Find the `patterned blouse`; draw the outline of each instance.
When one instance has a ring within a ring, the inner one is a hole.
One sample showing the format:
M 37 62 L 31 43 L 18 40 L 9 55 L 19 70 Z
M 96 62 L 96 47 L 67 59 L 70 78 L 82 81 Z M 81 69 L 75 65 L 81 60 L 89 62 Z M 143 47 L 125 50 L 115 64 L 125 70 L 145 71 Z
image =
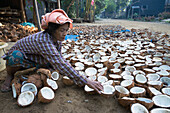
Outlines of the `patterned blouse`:
M 62 57 L 61 50 L 62 43 L 61 41 L 53 42 L 51 36 L 47 33 L 42 31 L 37 33 L 26 37 L 21 39 L 10 49 L 6 55 L 11 54 L 14 50 L 18 50 L 22 52 L 24 54 L 25 58 L 34 62 L 38 64 L 45 65 L 49 63 L 51 64 L 51 65 L 54 69 L 59 71 L 61 75 L 65 75 L 67 76 L 74 81 L 75 84 L 81 86 L 85 85 L 87 83 L 85 75 L 79 75 L 77 71 Z M 26 63 L 25 66 L 26 68 Z M 24 67 L 24 64 L 23 65 Z

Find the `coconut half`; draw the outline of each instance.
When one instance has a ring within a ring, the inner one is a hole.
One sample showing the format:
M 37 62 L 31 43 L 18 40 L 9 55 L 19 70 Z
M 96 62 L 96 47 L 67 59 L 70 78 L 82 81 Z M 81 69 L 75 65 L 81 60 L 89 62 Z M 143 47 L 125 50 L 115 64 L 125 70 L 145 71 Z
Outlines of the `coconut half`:
M 115 86 L 116 93 L 116 97 L 119 98 L 124 97 L 128 97 L 129 95 L 130 94 L 128 89 L 122 86 L 118 85 Z
M 168 77 L 162 77 L 161 76 L 160 81 L 164 83 L 164 85 L 166 85 L 170 86 L 170 78 Z
M 123 106 L 124 107 L 130 107 L 130 105 L 136 103 L 136 99 L 134 98 L 126 97 L 122 97 L 124 98 L 118 98 L 118 100 L 119 104 Z
M 155 108 L 151 110 L 150 113 L 170 113 L 170 109 L 160 108 Z
M 24 107 L 28 106 L 32 104 L 35 98 L 34 93 L 31 91 L 24 91 L 26 92 L 22 92 L 18 97 L 17 101 L 18 105 Z
M 114 74 L 120 74 L 121 73 L 121 69 L 113 68 L 115 69 L 110 69 L 110 72 Z
M 63 76 L 62 80 L 64 84 L 70 86 L 74 84 L 74 83 L 69 77 L 65 76 Z
M 115 84 L 113 80 L 109 80 L 101 84 L 104 86 L 105 85 L 110 85 L 115 86 Z
M 122 76 L 115 74 L 109 74 L 109 78 L 115 80 L 121 80 L 122 78 Z
M 146 72 L 144 73 L 155 73 L 155 70 L 147 68 L 142 69 Z
M 151 81 L 147 82 L 148 86 L 151 86 L 159 90 L 163 87 L 163 83 L 160 81 Z
M 59 78 L 59 73 L 55 71 L 55 73 L 54 71 L 51 75 L 51 78 L 54 80 L 58 80 Z
M 53 90 L 51 88 L 47 87 L 43 87 L 42 90 L 41 88 L 38 94 L 38 102 L 47 103 L 51 102 L 54 98 L 55 95 Z
M 127 71 L 123 71 L 121 74 L 121 76 L 130 75 L 131 75 L 131 72 Z
M 132 104 L 131 108 L 131 112 L 134 113 L 149 113 L 149 112 L 146 107 L 141 104 L 137 103 L 133 104 Z
M 168 70 L 166 71 L 170 70 L 170 66 L 166 65 L 161 65 L 159 68 L 163 70 Z
M 150 81 L 156 81 L 160 79 L 160 76 L 156 73 L 152 73 L 154 74 L 147 74 L 146 76 L 149 82 Z
M 146 95 L 146 93 L 145 88 L 139 87 L 134 87 L 130 89 L 131 96 L 134 97 L 142 97 Z
M 170 76 L 169 72 L 165 70 L 161 70 L 160 72 L 155 72 L 158 74 L 162 77 L 169 77 Z
M 160 91 L 153 87 L 148 87 L 147 91 L 149 95 L 149 97 L 151 97 L 162 94 Z
M 95 92 L 95 90 L 91 88 L 87 85 L 86 84 L 84 88 L 85 92 L 86 92 L 90 94 L 94 94 Z
M 133 66 L 127 66 L 125 69 L 125 71 L 128 71 L 132 73 L 137 69 Z
M 97 75 L 97 69 L 92 67 L 90 67 L 86 69 L 85 72 L 86 75 L 89 76 Z
M 115 88 L 111 85 L 104 85 L 103 87 L 103 91 L 100 92 L 103 94 L 103 95 L 108 97 L 109 96 L 113 96 L 115 91 Z
M 124 80 L 121 82 L 121 86 L 125 87 L 125 88 L 129 89 L 133 87 L 134 87 L 134 81 L 130 80 Z
M 162 93 L 170 96 L 170 88 L 162 88 L 161 91 L 162 89 Z
M 56 81 L 55 81 L 51 79 L 47 78 L 45 85 L 46 86 L 52 88 L 54 91 L 58 89 L 58 85 L 57 85 Z
M 146 79 L 145 75 L 141 74 L 137 74 L 135 77 L 135 81 L 140 84 L 145 84 L 147 81 L 147 77 Z
M 153 97 L 152 100 L 153 100 L 155 105 L 159 107 L 168 108 L 170 107 L 170 96 L 164 95 L 157 95 Z
M 19 83 L 14 83 L 16 82 L 12 83 L 12 86 L 13 98 L 15 98 L 20 95 L 21 91 L 21 89 L 22 85 Z
M 25 83 L 21 88 L 21 93 L 26 91 L 30 91 L 34 93 L 36 97 L 38 90 L 37 92 L 37 87 L 32 83 Z
M 99 69 L 103 68 L 103 64 L 99 63 L 94 65 L 96 66 L 95 67 Z
M 137 74 L 141 74 L 145 75 L 145 72 L 144 72 L 140 70 L 137 70 L 133 72 L 133 75 L 136 76 Z
M 148 110 L 153 107 L 154 103 L 153 100 L 149 99 L 150 98 L 138 97 L 136 100 L 137 102 L 145 106 Z
M 97 81 L 103 83 L 109 80 L 108 79 L 106 76 L 105 76 L 98 76 Z

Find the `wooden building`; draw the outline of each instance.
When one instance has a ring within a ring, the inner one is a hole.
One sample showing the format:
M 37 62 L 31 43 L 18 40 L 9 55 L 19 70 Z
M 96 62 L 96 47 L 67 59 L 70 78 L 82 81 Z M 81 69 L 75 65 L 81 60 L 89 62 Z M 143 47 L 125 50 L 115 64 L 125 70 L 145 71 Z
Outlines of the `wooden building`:
M 148 16 L 153 16 L 157 17 L 159 13 L 161 13 L 165 11 L 165 0 L 133 0 L 132 4 L 130 4 L 127 8 L 126 14 L 127 18 L 133 17 L 134 15 L 135 14 L 141 17 Z
M 165 10 L 166 12 L 170 12 L 170 0 L 166 0 L 165 3 Z
M 30 10 L 32 9 L 27 9 L 27 4 L 28 6 L 27 2 L 31 3 L 32 1 L 32 6 L 31 6 L 35 12 L 34 8 L 35 10 L 35 5 L 33 5 L 34 4 L 33 2 L 37 1 L 39 0 L 0 0 L 0 21 L 12 22 L 17 23 L 25 22 L 27 21 L 27 17 L 31 15 L 30 14 L 26 15 L 27 14 L 26 10 Z M 47 11 L 43 13 L 49 12 L 56 8 L 60 8 L 60 0 L 41 0 L 38 2 L 42 1 L 40 2 L 45 2 Z M 34 14 L 36 13 L 32 14 L 32 15 L 36 15 Z M 40 14 L 39 16 L 41 16 Z
M 25 0 L 0 0 L 0 21 L 11 22 L 17 23 L 24 22 L 26 21 L 26 17 L 24 8 Z

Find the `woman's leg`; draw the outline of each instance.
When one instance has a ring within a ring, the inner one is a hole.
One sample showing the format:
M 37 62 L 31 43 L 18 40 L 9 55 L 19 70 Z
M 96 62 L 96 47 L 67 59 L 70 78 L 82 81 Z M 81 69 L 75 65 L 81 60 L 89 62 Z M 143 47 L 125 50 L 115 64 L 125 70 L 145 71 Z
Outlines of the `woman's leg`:
M 1 86 L 1 91 L 3 92 L 7 92 L 11 90 L 11 85 L 10 87 L 11 83 L 11 82 L 14 77 L 15 72 L 16 72 L 23 69 L 22 67 L 16 67 L 6 66 L 7 74 L 6 78 L 4 82 Z

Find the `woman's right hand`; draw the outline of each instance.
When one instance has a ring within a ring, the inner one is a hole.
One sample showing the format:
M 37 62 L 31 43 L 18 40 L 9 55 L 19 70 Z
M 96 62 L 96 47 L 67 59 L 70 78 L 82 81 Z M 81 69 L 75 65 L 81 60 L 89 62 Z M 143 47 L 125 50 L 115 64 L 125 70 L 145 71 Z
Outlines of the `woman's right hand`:
M 101 92 L 103 89 L 103 87 L 100 82 L 96 81 L 94 81 L 87 79 L 87 83 L 88 87 L 89 87 L 95 90 L 95 92 L 96 90 L 98 94 L 101 94 Z

